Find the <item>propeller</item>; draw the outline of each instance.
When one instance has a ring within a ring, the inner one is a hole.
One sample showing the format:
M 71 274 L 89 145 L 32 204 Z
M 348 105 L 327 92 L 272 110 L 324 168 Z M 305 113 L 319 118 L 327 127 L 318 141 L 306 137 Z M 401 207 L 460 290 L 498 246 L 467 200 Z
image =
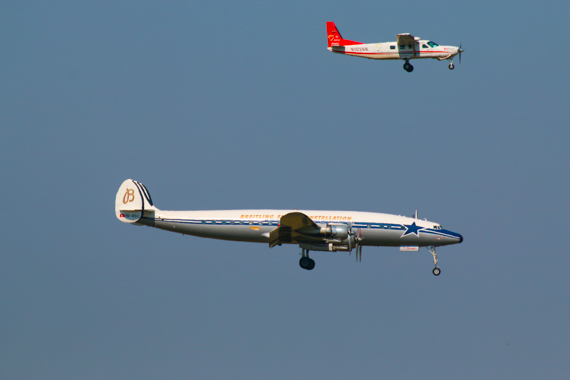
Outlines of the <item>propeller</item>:
M 458 50 L 459 54 L 459 62 L 461 65 L 461 54 L 464 50 L 461 49 L 462 45 L 462 42 L 461 42 Z
M 362 249 L 362 245 L 359 243 L 362 241 L 361 232 L 361 228 L 359 228 L 358 231 L 358 237 L 355 236 L 356 247 L 356 261 L 361 261 Z
M 358 236 L 356 236 L 356 232 L 352 231 L 352 225 L 349 233 L 351 237 L 354 237 L 356 254 L 356 261 L 361 261 L 362 247 L 360 244 L 361 240 L 362 242 L 361 232 L 361 228 L 358 229 Z M 351 244 L 352 239 L 350 237 L 348 240 L 348 245 L 349 255 L 351 255 L 352 249 L 352 242 Z

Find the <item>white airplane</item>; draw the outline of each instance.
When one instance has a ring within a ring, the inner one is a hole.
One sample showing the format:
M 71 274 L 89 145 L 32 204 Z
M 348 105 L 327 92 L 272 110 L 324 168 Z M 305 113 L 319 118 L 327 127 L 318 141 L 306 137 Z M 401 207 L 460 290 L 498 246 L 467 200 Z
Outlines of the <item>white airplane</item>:
M 409 34 L 397 34 L 397 41 L 393 42 L 388 42 L 364 44 L 364 43 L 343 39 L 334 22 L 327 22 L 328 50 L 332 52 L 352 56 L 381 60 L 405 60 L 403 67 L 407 72 L 413 72 L 413 67 L 408 61 L 412 59 L 422 59 L 427 58 L 450 61 L 449 66 L 450 71 L 454 69 L 453 58 L 459 54 L 459 61 L 461 64 L 461 54 L 464 50 L 460 47 L 450 46 L 442 46 L 432 41 L 426 40 L 422 40 Z
M 127 178 L 121 185 L 116 195 L 115 210 L 116 216 L 121 222 L 138 225 L 144 225 L 187 235 L 224 240 L 265 243 L 271 248 L 283 244 L 298 244 L 302 250 L 299 264 L 303 269 L 312 270 L 315 266 L 315 261 L 308 256 L 310 251 L 355 251 L 356 260 L 361 261 L 362 246 L 385 246 L 400 247 L 400 251 L 418 252 L 420 247 L 426 247 L 433 256 L 434 264 L 433 275 L 440 275 L 435 247 L 460 243 L 464 240 L 460 234 L 443 229 L 438 223 L 417 219 L 417 210 L 414 217 L 409 217 L 378 213 L 350 211 L 278 210 L 226 210 L 204 211 L 168 211 L 160 210 L 154 206 L 150 193 L 142 183 Z

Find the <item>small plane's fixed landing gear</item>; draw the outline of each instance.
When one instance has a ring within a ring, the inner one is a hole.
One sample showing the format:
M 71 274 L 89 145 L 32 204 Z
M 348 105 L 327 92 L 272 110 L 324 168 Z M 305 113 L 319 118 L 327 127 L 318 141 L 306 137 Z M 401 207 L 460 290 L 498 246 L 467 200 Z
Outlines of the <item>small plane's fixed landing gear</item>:
M 302 252 L 302 256 L 299 262 L 300 267 L 307 270 L 311 270 L 314 269 L 315 265 L 315 261 L 308 256 L 308 250 L 303 249 Z
M 432 272 L 435 276 L 439 276 L 441 272 L 437 265 L 438 262 L 437 255 L 435 248 L 435 246 L 429 246 L 427 248 L 432 255 L 434 260 L 434 266 L 435 266 Z
M 403 66 L 404 70 L 406 70 L 408 72 L 412 72 L 414 68 L 413 67 L 409 62 L 407 59 Z
M 447 67 L 451 70 L 453 70 L 455 67 L 453 63 L 454 62 L 450 62 L 449 66 Z

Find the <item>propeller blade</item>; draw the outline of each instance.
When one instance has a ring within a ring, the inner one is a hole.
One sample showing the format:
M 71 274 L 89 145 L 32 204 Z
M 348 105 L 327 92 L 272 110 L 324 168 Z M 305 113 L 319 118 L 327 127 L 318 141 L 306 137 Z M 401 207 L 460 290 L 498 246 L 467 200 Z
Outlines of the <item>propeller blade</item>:
M 361 261 L 362 249 L 362 245 L 359 243 L 362 241 L 361 234 L 361 228 L 359 228 L 359 232 L 358 237 L 354 240 L 356 240 L 356 261 Z
M 356 256 L 354 257 L 356 257 L 356 261 L 358 261 L 359 254 L 359 250 L 360 244 L 359 246 L 359 242 L 356 238 L 356 245 L 355 249 L 356 253 L 355 252 Z

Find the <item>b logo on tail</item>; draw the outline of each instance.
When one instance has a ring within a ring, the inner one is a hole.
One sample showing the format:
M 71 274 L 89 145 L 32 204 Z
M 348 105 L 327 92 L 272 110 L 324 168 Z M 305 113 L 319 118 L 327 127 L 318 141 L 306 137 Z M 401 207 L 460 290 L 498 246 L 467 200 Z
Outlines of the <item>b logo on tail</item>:
M 131 189 L 127 188 L 125 193 L 123 197 L 123 203 L 126 204 L 126 203 L 134 201 L 135 197 L 134 193 L 134 189 Z

